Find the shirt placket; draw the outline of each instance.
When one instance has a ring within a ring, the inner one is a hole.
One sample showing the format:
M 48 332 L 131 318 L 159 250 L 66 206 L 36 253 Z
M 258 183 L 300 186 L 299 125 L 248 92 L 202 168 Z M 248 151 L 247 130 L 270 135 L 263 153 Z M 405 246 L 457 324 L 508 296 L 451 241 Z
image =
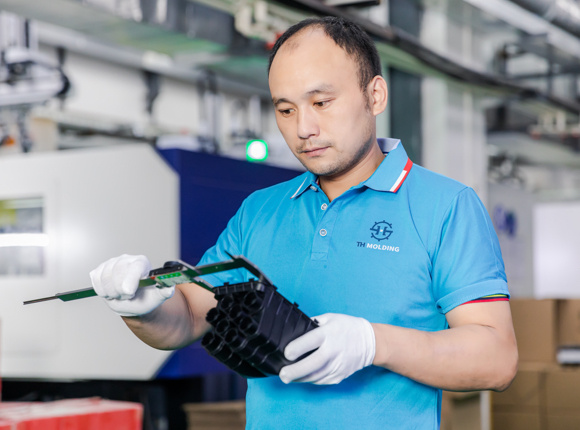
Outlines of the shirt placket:
M 324 193 L 321 193 L 325 201 L 321 199 L 319 209 L 321 213 L 314 234 L 312 246 L 311 260 L 325 260 L 327 259 L 330 246 L 330 243 L 334 229 L 338 216 L 339 209 L 342 203 L 342 199 L 336 199 L 331 202 L 328 201 Z

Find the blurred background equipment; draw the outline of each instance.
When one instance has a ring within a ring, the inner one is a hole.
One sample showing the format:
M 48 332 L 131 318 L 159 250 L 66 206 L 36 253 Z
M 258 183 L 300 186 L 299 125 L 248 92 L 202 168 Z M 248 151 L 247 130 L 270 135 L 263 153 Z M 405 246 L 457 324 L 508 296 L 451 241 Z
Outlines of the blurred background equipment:
M 91 299 L 61 307 L 57 301 L 32 310 L 21 307 L 22 300 L 84 286 L 88 272 L 103 260 L 124 252 L 144 253 L 159 264 L 172 255 L 195 265 L 245 197 L 255 190 L 293 177 L 305 170 L 288 149 L 277 127 L 268 87 L 267 58 L 278 37 L 291 25 L 310 16 L 342 16 L 355 21 L 376 40 L 389 90 L 389 108 L 377 118 L 377 135 L 401 138 L 413 162 L 472 186 L 486 205 L 500 240 L 510 287 L 522 363 L 548 363 L 553 369 L 526 367 L 503 400 L 494 394 L 445 395 L 442 429 L 580 428 L 579 405 L 558 399 L 580 398 L 566 381 L 574 381 L 578 373 L 569 368 L 564 375 L 555 358 L 558 348 L 573 357 L 580 342 L 575 335 L 574 305 L 580 296 L 578 263 L 580 171 L 580 1 L 576 0 L 147 0 L 0 0 L 0 288 L 4 291 L 0 311 L 0 373 L 4 379 L 4 399 L 44 400 L 99 395 L 144 404 L 143 429 L 178 430 L 225 416 L 242 429 L 244 382 L 207 355 L 198 343 L 173 353 L 151 350 L 135 340 L 125 327 Z M 532 314 L 554 329 L 550 336 L 521 329 L 534 326 L 525 316 Z M 517 395 L 528 386 L 538 402 L 528 405 Z M 206 403 L 218 400 L 232 401 L 215 409 Z M 136 190 L 128 197 L 119 184 Z M 549 381 L 544 388 L 533 381 Z
M 55 65 L 51 64 L 48 59 L 26 48 L 11 47 L 2 51 L 0 66 L 0 107 L 41 104 L 51 98 L 63 94 L 66 90 L 68 85 L 66 75 Z

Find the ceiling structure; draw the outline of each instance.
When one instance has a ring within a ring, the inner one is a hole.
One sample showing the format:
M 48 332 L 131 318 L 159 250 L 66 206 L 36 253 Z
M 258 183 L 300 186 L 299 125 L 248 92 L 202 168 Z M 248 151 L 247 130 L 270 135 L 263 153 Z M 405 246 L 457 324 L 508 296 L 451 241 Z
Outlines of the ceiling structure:
M 267 44 L 273 42 L 277 35 L 294 22 L 314 14 L 337 14 L 346 16 L 356 21 L 378 40 L 379 50 L 390 66 L 417 74 L 440 76 L 527 99 L 533 99 L 576 114 L 580 111 L 580 104 L 575 100 L 567 100 L 539 90 L 518 80 L 485 71 L 472 69 L 424 46 L 415 38 L 396 28 L 379 25 L 352 13 L 349 9 L 333 7 L 316 0 L 284 1 L 280 2 L 219 0 L 129 0 L 120 2 L 112 0 L 54 0 L 40 3 L 34 0 L 0 0 L 0 9 L 39 21 L 39 35 L 41 40 L 49 40 L 56 44 L 65 44 L 68 49 L 105 54 L 128 59 L 147 69 L 182 75 L 194 79 L 199 78 L 195 71 L 211 69 L 233 82 L 244 83 L 267 92 L 265 69 L 267 62 Z M 493 32 L 499 27 L 510 28 L 498 17 L 473 12 L 474 6 L 462 0 L 435 1 L 425 0 L 425 7 L 440 8 L 453 19 L 469 20 L 470 25 Z M 553 46 L 548 50 L 545 43 L 536 37 L 527 37 L 520 40 L 527 50 L 545 56 L 550 55 L 557 63 L 559 69 L 569 69 L 577 58 Z
M 40 42 L 103 59 L 192 82 L 207 79 L 208 71 L 215 72 L 214 78 L 219 88 L 236 93 L 268 96 L 266 68 L 269 45 L 290 25 L 308 16 L 328 14 L 345 16 L 357 22 L 376 39 L 380 54 L 389 66 L 411 73 L 456 81 L 479 89 L 500 108 L 490 122 L 493 129 L 505 123 L 530 125 L 541 117 L 565 115 L 564 124 L 578 123 L 580 104 L 577 93 L 564 98 L 552 90 L 555 79 L 579 73 L 580 39 L 571 32 L 574 22 L 555 12 L 552 22 L 538 15 L 531 0 L 415 0 L 421 7 L 442 13 L 449 19 L 471 27 L 485 38 L 500 34 L 508 41 L 497 48 L 498 60 L 493 67 L 483 68 L 466 64 L 425 46 L 416 38 L 397 28 L 378 24 L 362 17 L 352 8 L 339 8 L 317 0 L 284 0 L 274 1 L 252 0 L 53 0 L 46 2 L 31 0 L 0 0 L 0 9 L 35 20 Z M 534 56 L 534 70 L 518 67 L 521 57 Z M 508 119 L 499 117 L 503 111 L 509 112 Z

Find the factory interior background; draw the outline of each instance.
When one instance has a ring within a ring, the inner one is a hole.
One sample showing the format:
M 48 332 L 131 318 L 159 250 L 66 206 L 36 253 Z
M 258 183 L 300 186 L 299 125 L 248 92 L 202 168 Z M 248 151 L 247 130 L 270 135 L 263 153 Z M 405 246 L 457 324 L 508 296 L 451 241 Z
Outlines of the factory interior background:
M 268 54 L 277 38 L 294 23 L 311 16 L 342 16 L 356 21 L 376 41 L 389 89 L 388 109 L 378 118 L 378 135 L 401 139 L 413 162 L 471 186 L 485 204 L 499 238 L 506 267 L 520 358 L 519 374 L 507 392 L 443 393 L 442 430 L 580 429 L 580 303 L 580 7 L 576 0 L 0 0 L 0 376 L 1 380 L 0 429 L 4 405 L 59 402 L 63 409 L 85 408 L 87 402 L 135 405 L 142 415 L 139 427 L 148 430 L 243 428 L 246 381 L 209 356 L 198 342 L 178 351 L 158 351 L 145 345 L 97 298 L 23 305 L 24 301 L 91 286 L 88 272 L 107 259 L 124 253 L 147 255 L 155 268 L 177 258 L 194 265 L 215 239 L 250 192 L 302 174 L 304 168 L 292 155 L 277 128 L 267 81 Z

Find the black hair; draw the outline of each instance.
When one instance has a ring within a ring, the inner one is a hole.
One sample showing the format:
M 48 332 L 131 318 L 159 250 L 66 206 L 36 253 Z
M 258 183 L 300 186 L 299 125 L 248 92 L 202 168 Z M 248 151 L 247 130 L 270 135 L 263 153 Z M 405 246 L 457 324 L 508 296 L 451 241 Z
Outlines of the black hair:
M 269 74 L 273 60 L 281 46 L 293 36 L 302 30 L 311 27 L 317 27 L 322 29 L 325 33 L 331 39 L 359 64 L 359 83 L 363 92 L 374 77 L 382 74 L 380 58 L 378 52 L 374 43 L 367 33 L 354 23 L 339 17 L 330 17 L 309 18 L 299 22 L 286 30 L 278 39 L 273 47 L 269 57 L 268 74 Z

